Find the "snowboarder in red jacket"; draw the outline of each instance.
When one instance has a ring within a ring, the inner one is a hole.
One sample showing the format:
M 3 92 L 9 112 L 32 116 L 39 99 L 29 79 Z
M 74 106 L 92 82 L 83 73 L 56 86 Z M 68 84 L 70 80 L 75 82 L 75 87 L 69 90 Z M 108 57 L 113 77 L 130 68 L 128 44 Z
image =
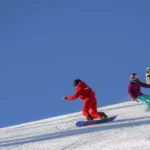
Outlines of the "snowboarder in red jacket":
M 74 100 L 78 98 L 81 98 L 83 100 L 83 104 L 82 113 L 86 118 L 87 120 L 91 120 L 99 118 L 103 119 L 107 118 L 107 115 L 103 112 L 97 112 L 97 100 L 95 94 L 95 92 L 84 82 L 79 79 L 74 80 L 74 83 L 73 83 L 76 89 L 76 93 L 74 95 L 61 98 L 64 100 Z

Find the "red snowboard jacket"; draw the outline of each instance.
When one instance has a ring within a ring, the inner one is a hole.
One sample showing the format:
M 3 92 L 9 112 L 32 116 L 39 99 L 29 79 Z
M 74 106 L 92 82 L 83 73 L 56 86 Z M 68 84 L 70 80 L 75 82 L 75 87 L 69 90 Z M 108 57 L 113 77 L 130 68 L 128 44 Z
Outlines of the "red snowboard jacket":
M 81 100 L 89 99 L 93 99 L 91 98 L 95 97 L 95 93 L 85 82 L 81 81 L 80 81 L 76 87 L 76 91 L 74 95 L 70 96 L 69 96 L 65 99 L 69 100 L 73 100 L 79 98 L 83 99 Z

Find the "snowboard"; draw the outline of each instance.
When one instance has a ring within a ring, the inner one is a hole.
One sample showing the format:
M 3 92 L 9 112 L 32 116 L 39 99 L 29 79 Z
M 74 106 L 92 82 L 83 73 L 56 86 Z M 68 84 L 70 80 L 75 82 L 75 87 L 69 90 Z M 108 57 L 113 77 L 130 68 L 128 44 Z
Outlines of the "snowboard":
M 80 121 L 76 122 L 76 126 L 79 127 L 81 127 L 91 125 L 98 124 L 107 123 L 115 120 L 117 116 L 117 115 L 109 117 L 105 119 L 100 120 L 102 119 L 98 120 L 94 120 L 86 121 Z

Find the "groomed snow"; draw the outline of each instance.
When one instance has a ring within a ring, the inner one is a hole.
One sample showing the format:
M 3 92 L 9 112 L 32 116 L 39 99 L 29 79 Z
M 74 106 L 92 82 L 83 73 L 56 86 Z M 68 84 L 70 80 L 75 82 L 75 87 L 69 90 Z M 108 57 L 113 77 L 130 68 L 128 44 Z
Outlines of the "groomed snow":
M 110 116 L 114 115 L 118 115 L 117 119 L 113 122 L 105 124 L 93 125 L 85 127 L 80 128 L 75 126 L 76 121 L 85 119 L 80 112 L 65 115 L 28 123 L 23 124 L 9 127 L 0 129 L 0 149 L 3 150 L 150 150 L 150 113 L 144 112 L 145 108 L 144 108 L 143 104 L 135 102 L 125 102 L 123 103 L 117 104 L 105 107 L 100 108 L 97 110 L 106 112 Z

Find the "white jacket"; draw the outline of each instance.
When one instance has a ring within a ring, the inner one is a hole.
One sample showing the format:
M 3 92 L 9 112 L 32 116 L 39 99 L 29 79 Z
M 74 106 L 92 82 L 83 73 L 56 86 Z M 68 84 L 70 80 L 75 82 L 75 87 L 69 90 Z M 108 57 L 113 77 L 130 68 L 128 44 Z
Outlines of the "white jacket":
M 150 72 L 146 72 L 146 83 L 150 85 Z

